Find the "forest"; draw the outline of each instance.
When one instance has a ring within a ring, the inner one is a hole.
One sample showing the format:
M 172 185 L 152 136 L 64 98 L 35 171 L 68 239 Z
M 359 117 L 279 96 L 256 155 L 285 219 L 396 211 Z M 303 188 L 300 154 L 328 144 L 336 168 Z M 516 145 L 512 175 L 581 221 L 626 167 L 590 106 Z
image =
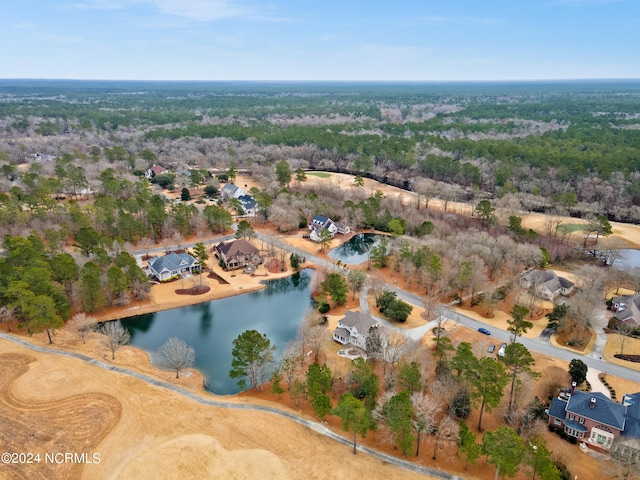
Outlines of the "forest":
M 640 103 L 640 83 L 628 81 L 509 83 L 362 83 L 320 83 L 13 81 L 0 81 L 0 127 L 4 146 L 0 147 L 0 159 L 5 180 L 14 175 L 14 167 L 36 151 L 96 162 L 102 157 L 111 162 L 124 157 L 132 169 L 151 160 L 168 163 L 180 162 L 204 168 L 225 168 L 233 158 L 240 168 L 260 168 L 285 158 L 293 168 L 318 169 L 358 174 L 417 191 L 421 178 L 458 186 L 441 190 L 437 196 L 452 195 L 458 200 L 499 199 L 513 194 L 526 210 L 569 214 L 580 218 L 603 214 L 611 220 L 634 222 L 640 221 Z M 118 156 L 107 154 L 119 148 Z

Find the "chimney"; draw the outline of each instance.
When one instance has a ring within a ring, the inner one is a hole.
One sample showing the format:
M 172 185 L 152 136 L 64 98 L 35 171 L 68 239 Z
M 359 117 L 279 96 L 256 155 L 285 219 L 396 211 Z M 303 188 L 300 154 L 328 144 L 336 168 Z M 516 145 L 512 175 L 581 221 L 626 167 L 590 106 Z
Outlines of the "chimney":
M 590 409 L 594 409 L 596 404 L 596 398 L 592 397 L 590 401 Z
M 571 385 L 571 395 L 573 395 L 575 391 L 575 389 L 577 385 L 577 384 L 574 380 Z

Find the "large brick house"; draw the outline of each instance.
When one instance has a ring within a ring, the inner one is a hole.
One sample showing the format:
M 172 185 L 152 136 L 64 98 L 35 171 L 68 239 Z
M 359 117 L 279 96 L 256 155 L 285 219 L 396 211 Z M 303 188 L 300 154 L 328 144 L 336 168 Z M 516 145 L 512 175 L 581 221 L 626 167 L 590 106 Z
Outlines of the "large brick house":
M 599 392 L 585 392 L 575 389 L 575 383 L 569 393 L 561 393 L 558 397 L 554 398 L 548 411 L 548 425 L 563 429 L 565 433 L 578 439 L 587 445 L 606 450 L 610 450 L 617 439 L 623 435 L 627 437 L 635 437 L 638 423 L 637 408 L 629 408 L 632 402 L 624 402 L 628 405 L 616 403 Z M 640 393 L 626 396 L 625 398 L 634 399 L 640 397 Z

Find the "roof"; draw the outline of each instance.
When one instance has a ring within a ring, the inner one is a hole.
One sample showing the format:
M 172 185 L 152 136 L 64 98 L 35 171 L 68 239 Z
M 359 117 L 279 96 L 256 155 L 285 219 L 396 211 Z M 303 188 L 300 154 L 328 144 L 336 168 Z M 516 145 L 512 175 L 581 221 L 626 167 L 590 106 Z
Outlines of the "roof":
M 243 207 L 245 210 L 254 208 L 255 206 L 255 200 L 252 196 L 248 195 L 245 194 L 238 197 L 238 200 L 242 203 Z
M 168 170 L 159 165 L 154 164 L 149 170 L 150 171 L 157 175 L 163 173 L 167 171 Z
M 628 437 L 640 438 L 640 392 L 632 394 L 628 394 L 624 396 L 623 403 L 627 408 L 627 414 L 624 434 Z
M 623 431 L 625 424 L 625 418 L 627 407 L 612 401 L 600 392 L 584 392 L 575 390 L 568 401 L 566 411 L 570 412 L 617 429 Z M 592 398 L 596 400 L 594 408 L 590 406 Z
M 310 224 L 316 227 L 320 226 L 325 227 L 326 227 L 333 223 L 334 223 L 330 218 L 322 215 L 315 215 L 312 219 Z
M 215 247 L 216 251 L 222 254 L 226 257 L 233 257 L 239 254 L 249 255 L 254 254 L 259 254 L 259 249 L 246 240 L 242 239 L 238 239 L 233 241 L 223 242 L 220 243 Z
M 155 256 L 148 261 L 148 266 L 156 272 L 160 272 L 164 270 L 173 271 L 183 268 L 190 267 L 198 262 L 194 257 L 187 253 L 181 253 L 177 254 L 172 252 L 161 257 Z
M 567 402 L 560 399 L 556 397 L 552 400 L 548 415 L 551 416 L 564 419 L 565 417 L 565 409 L 567 405 Z
M 227 196 L 231 197 L 245 195 L 246 193 L 241 188 L 236 185 L 232 183 L 228 183 L 221 189 L 221 193 L 223 196 Z
M 333 334 L 336 335 L 336 334 L 342 337 L 343 338 L 347 338 L 347 340 L 350 336 L 350 332 L 347 329 L 339 327 L 333 331 Z
M 364 333 L 368 332 L 371 327 L 378 325 L 378 322 L 372 318 L 369 314 L 365 314 L 361 312 L 351 311 L 346 311 L 343 319 L 339 320 L 339 324 L 342 324 L 348 327 L 354 328 L 355 327 L 359 332 Z
M 564 422 L 565 426 L 578 432 L 586 433 L 588 430 L 588 428 L 578 422 L 569 420 L 565 420 Z
M 615 297 L 612 299 L 612 303 L 618 305 L 615 315 L 616 318 L 621 321 L 626 321 L 630 320 L 637 321 L 636 317 L 634 310 L 640 310 L 640 295 L 624 295 L 622 296 Z M 632 307 L 635 305 L 635 309 Z

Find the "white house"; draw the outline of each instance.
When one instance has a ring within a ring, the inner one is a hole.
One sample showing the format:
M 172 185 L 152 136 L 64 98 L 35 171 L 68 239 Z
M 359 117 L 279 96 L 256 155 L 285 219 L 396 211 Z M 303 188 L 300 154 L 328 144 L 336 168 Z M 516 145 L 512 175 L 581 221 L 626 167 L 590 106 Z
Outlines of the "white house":
M 187 272 L 192 273 L 200 271 L 200 263 L 194 257 L 187 253 L 175 253 L 171 252 L 161 257 L 155 256 L 148 261 L 148 268 L 151 274 L 156 277 L 159 281 L 167 281 L 174 277 L 180 276 Z
M 309 225 L 308 228 L 311 231 L 310 238 L 313 241 L 319 242 L 321 238 L 320 237 L 320 230 L 326 229 L 330 233 L 332 238 L 338 231 L 338 225 L 329 218 L 325 216 L 321 215 L 314 216 Z
M 366 340 L 369 334 L 370 328 L 374 327 L 379 328 L 379 323 L 369 315 L 361 312 L 350 311 L 346 311 L 343 319 L 339 320 L 338 326 L 333 332 L 333 339 L 339 343 L 344 345 L 351 344 L 364 349 L 366 348 Z
M 242 196 L 246 196 L 247 194 L 243 189 L 232 183 L 228 183 L 221 189 L 221 198 L 226 201 L 232 198 L 238 198 Z

